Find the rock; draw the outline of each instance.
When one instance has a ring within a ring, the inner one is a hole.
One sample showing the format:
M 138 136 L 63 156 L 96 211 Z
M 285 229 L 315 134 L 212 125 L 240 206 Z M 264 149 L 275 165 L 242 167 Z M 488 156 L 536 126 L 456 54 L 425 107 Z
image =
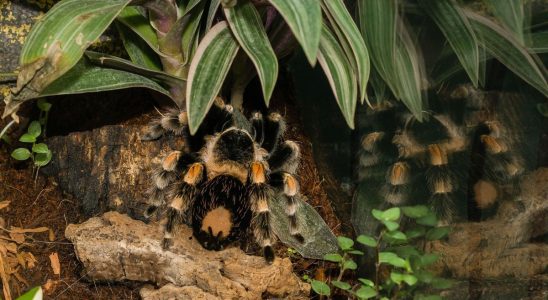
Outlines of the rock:
M 65 235 L 74 245 L 76 254 L 86 269 L 86 273 L 89 278 L 95 280 L 122 281 L 128 280 L 154 283 L 159 286 L 172 284 L 157 290 L 145 286 L 141 292 L 144 299 L 174 299 L 168 295 L 180 293 L 177 299 L 216 299 L 258 299 L 265 295 L 276 297 L 306 298 L 311 287 L 299 279 L 292 271 L 292 264 L 288 258 L 276 258 L 272 265 L 268 265 L 262 257 L 248 256 L 238 248 L 231 248 L 218 252 L 205 250 L 193 239 L 191 230 L 185 226 L 181 226 L 180 231 L 173 240 L 173 244 L 166 252 L 161 248 L 162 230 L 158 224 L 149 225 L 117 212 L 108 212 L 100 217 L 95 217 L 79 225 L 72 224 L 67 227 Z

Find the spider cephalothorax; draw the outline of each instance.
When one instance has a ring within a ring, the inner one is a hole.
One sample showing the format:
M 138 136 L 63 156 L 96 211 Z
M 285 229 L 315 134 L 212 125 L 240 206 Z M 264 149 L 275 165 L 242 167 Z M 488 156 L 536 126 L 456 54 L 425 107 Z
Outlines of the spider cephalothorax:
M 524 164 L 516 149 L 517 135 L 509 133 L 508 126 L 512 121 L 505 110 L 493 108 L 497 99 L 490 99 L 488 94 L 467 86 L 461 86 L 448 96 L 432 100 L 432 110 L 424 115 L 424 119 L 421 123 L 400 106 L 390 102 L 383 103 L 373 110 L 368 110 L 365 127 L 366 131 L 360 142 L 358 177 L 362 185 L 378 185 L 377 192 L 389 205 L 405 205 L 427 199 L 443 221 L 449 222 L 463 213 L 468 213 L 472 219 L 483 210 L 491 207 L 500 197 L 501 186 L 512 182 L 524 169 Z
M 286 125 L 279 114 L 273 113 L 266 118 L 260 113 L 254 113 L 249 121 L 237 122 L 236 114 L 230 105 L 226 105 L 219 99 L 215 103 L 196 135 L 192 136 L 188 132 L 186 112 L 170 111 L 159 121 L 151 125 L 150 131 L 142 138 L 148 140 L 159 138 L 165 133 L 169 133 L 182 136 L 185 144 L 184 149 L 168 154 L 154 175 L 154 185 L 150 194 L 151 205 L 145 215 L 150 215 L 160 207 L 167 207 L 167 222 L 165 227 L 164 246 L 168 246 L 174 226 L 178 223 L 186 222 L 191 225 L 195 237 L 206 249 L 219 250 L 247 233 L 248 227 L 252 230 L 254 238 L 262 248 L 266 261 L 271 262 L 274 257 L 272 246 L 275 238 L 270 225 L 269 202 L 276 193 L 281 193 L 287 201 L 286 211 L 289 218 L 291 234 L 302 241 L 298 231 L 295 213 L 297 204 L 293 197 L 298 193 L 298 183 L 294 176 L 300 159 L 299 148 L 295 142 L 281 140 Z

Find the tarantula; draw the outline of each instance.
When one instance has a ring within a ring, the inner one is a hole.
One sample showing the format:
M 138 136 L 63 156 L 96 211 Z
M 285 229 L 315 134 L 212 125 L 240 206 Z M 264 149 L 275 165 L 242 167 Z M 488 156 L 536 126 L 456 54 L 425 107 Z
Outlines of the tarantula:
M 170 111 L 159 120 L 151 125 L 143 140 L 155 140 L 167 133 L 183 137 L 184 141 L 183 149 L 169 153 L 155 172 L 153 178 L 154 183 L 150 193 L 150 206 L 144 214 L 149 217 L 160 207 L 167 207 L 167 222 L 165 226 L 163 245 L 169 247 L 174 227 L 180 223 L 190 224 L 194 235 L 204 248 L 211 250 L 221 250 L 230 243 L 244 236 L 250 227 L 257 243 L 262 247 L 264 257 L 269 264 L 274 258 L 273 245 L 275 238 L 270 225 L 269 201 L 279 192 L 286 200 L 286 212 L 290 222 L 290 233 L 302 243 L 303 239 L 299 232 L 296 215 L 297 203 L 293 197 L 299 192 L 299 185 L 295 175 L 300 159 L 300 150 L 295 142 L 281 139 L 285 129 L 285 122 L 279 114 L 273 113 L 265 117 L 260 113 L 253 113 L 250 119 L 243 122 L 237 122 L 238 113 L 218 97 L 195 136 L 190 135 L 187 124 L 187 114 L 176 110 Z
M 464 211 L 459 212 L 459 208 L 467 208 L 468 218 L 476 220 L 501 197 L 501 186 L 510 183 L 524 171 L 524 161 L 516 151 L 517 138 L 506 127 L 502 120 L 508 121 L 509 117 L 506 112 L 497 111 L 494 107 L 498 99 L 490 99 L 487 94 L 468 86 L 461 86 L 445 98 L 431 104 L 432 109 L 423 122 L 419 122 L 409 113 L 391 102 L 382 103 L 374 110 L 367 113 L 367 133 L 363 135 L 360 144 L 358 178 L 364 184 L 378 184 L 378 195 L 390 205 L 401 205 L 419 201 L 414 199 L 429 199 L 429 203 L 437 213 L 442 222 L 448 223 Z M 460 202 L 466 205 L 456 205 Z

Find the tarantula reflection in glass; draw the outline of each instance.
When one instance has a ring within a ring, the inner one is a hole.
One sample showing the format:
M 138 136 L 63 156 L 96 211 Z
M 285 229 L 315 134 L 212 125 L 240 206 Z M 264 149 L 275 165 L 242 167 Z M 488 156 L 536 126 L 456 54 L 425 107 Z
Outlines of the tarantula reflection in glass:
M 295 142 L 282 140 L 285 124 L 281 116 L 275 112 L 266 117 L 259 113 L 254 113 L 250 119 L 250 128 L 237 124 L 234 109 L 218 98 L 195 135 L 189 135 L 186 112 L 170 111 L 157 122 L 152 124 L 149 131 L 142 140 L 156 140 L 166 133 L 184 137 L 184 150 L 172 152 L 165 157 L 153 176 L 154 182 L 149 199 L 151 205 L 144 214 L 148 217 L 163 207 L 167 207 L 167 222 L 165 226 L 163 245 L 169 247 L 174 226 L 180 223 L 190 224 L 194 235 L 204 248 L 211 250 L 221 250 L 228 244 L 245 236 L 250 227 L 257 243 L 262 247 L 264 257 L 270 264 L 274 258 L 272 246 L 275 240 L 271 227 L 268 201 L 279 194 L 286 200 L 286 212 L 289 219 L 290 233 L 298 240 L 302 242 L 303 238 L 299 233 L 295 214 L 297 203 L 294 198 L 300 188 L 294 174 L 301 158 L 299 148 Z

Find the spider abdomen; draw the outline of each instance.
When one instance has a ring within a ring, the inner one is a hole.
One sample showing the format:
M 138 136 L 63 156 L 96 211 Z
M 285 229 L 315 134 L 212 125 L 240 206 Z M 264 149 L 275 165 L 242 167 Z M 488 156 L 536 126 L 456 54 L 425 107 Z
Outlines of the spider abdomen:
M 229 175 L 219 175 L 212 179 L 205 182 L 196 196 L 194 206 L 192 213 L 192 227 L 195 236 L 204 248 L 212 250 L 220 250 L 229 243 L 239 237 L 250 224 L 251 216 L 248 203 L 244 198 L 246 194 L 244 184 L 238 179 Z

